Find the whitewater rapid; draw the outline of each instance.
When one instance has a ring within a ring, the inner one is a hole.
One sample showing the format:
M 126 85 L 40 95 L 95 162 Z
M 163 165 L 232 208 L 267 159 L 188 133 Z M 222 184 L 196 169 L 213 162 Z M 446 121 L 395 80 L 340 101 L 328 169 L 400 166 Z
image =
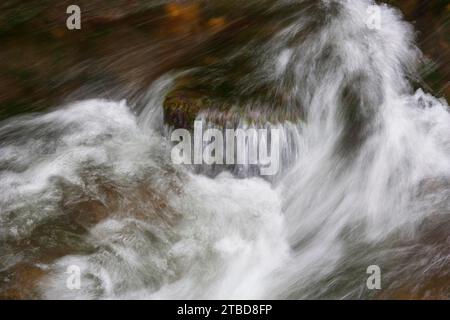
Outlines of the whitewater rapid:
M 367 9 L 373 1 L 318 1 L 315 8 L 324 17 L 317 26 L 308 9 L 291 13 L 290 23 L 265 44 L 267 49 L 255 55 L 261 74 L 289 97 L 287 108 L 303 114 L 303 121 L 283 124 L 285 148 L 282 173 L 272 180 L 255 176 L 241 177 L 226 170 L 213 177 L 194 173 L 190 168 L 171 165 L 168 129 L 162 126 L 164 97 L 178 74 L 166 75 L 154 83 L 146 96 L 147 104 L 139 111 L 125 101 L 90 100 L 75 102 L 44 114 L 34 114 L 6 120 L 0 124 L 0 237 L 3 242 L 1 270 L 7 270 L 24 261 L 30 261 L 45 274 L 37 280 L 38 296 L 51 299 L 206 299 L 357 298 L 378 296 L 366 288 L 366 267 L 378 264 L 383 271 L 383 284 L 394 291 L 407 285 L 412 277 L 418 283 L 429 281 L 429 274 L 407 262 L 418 251 L 423 263 L 432 265 L 430 275 L 448 272 L 448 257 L 438 244 L 418 243 L 418 229 L 422 222 L 437 215 L 447 218 L 450 207 L 450 115 L 447 103 L 413 87 L 410 83 L 421 54 L 414 45 L 414 32 L 394 8 L 378 5 L 382 18 L 381 29 L 367 29 Z M 67 243 L 69 253 L 58 254 L 52 259 L 33 260 L 34 251 L 28 252 L 14 243 L 35 238 L 37 227 L 55 219 L 63 219 L 73 207 L 89 215 L 98 205 L 108 213 L 104 218 L 85 225 L 86 231 L 77 236 L 83 247 L 74 249 L 68 238 L 73 231 L 63 229 L 61 237 L 46 240 Z M 67 269 L 70 265 L 79 266 L 82 276 L 80 290 L 67 290 Z M 271 10 L 288 5 L 290 1 L 279 1 Z

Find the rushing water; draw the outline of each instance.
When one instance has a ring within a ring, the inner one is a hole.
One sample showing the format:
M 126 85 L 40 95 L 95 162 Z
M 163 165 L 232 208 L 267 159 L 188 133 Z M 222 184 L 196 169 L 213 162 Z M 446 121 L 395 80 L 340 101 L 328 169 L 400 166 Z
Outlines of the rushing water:
M 283 123 L 283 171 L 271 180 L 224 170 L 212 175 L 194 173 L 191 168 L 171 165 L 167 129 L 163 125 L 162 103 L 178 74 L 167 75 L 154 82 L 145 98 L 146 107 L 137 109 L 123 101 L 90 100 L 73 103 L 43 114 L 32 114 L 5 120 L 0 125 L 0 242 L 0 273 L 4 279 L 0 286 L 6 287 L 23 266 L 31 266 L 40 276 L 26 280 L 33 297 L 48 298 L 226 299 L 303 298 L 369 298 L 401 296 L 448 297 L 449 256 L 448 227 L 450 207 L 450 115 L 447 103 L 419 90 L 414 93 L 411 83 L 420 54 L 414 45 L 413 30 L 394 9 L 379 5 L 382 21 L 379 29 L 367 28 L 367 9 L 371 1 L 308 1 L 287 16 L 283 27 L 252 56 L 258 66 L 257 70 L 239 83 L 243 92 L 249 92 L 262 83 L 269 83 L 274 91 L 284 93 L 286 106 L 270 105 L 270 93 L 263 101 L 265 113 L 277 107 L 302 116 L 302 121 Z M 368 265 L 379 265 L 383 273 L 382 291 L 368 291 L 366 285 Z M 81 290 L 68 290 L 66 269 L 72 265 L 79 266 L 82 272 Z M 290 1 L 279 1 L 267 10 L 276 11 L 291 5 Z

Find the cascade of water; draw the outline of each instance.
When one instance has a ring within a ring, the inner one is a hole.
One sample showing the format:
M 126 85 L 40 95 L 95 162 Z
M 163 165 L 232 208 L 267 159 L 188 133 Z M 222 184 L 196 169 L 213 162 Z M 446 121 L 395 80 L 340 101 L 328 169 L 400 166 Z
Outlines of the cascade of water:
M 155 82 L 149 92 L 146 105 L 136 116 L 124 102 L 97 100 L 81 101 L 48 113 L 19 117 L 0 123 L 0 239 L 4 244 L 1 252 L 0 271 L 11 271 L 19 263 L 33 263 L 45 274 L 39 282 L 39 296 L 50 298 L 339 298 L 371 297 L 365 286 L 366 266 L 373 264 L 382 266 L 385 281 L 401 286 L 402 282 L 415 277 L 418 283 L 430 280 L 423 270 L 400 259 L 412 257 L 410 242 L 418 238 L 418 229 L 425 220 L 450 213 L 450 115 L 447 104 L 419 90 L 414 94 L 408 78 L 414 71 L 419 53 L 414 45 L 413 32 L 394 9 L 365 0 L 302 1 L 307 5 L 286 17 L 287 25 L 265 44 L 265 50 L 254 54 L 259 79 L 285 95 L 288 111 L 301 115 L 302 122 L 271 124 L 281 129 L 282 172 L 271 179 L 256 177 L 252 168 L 235 167 L 228 171 L 203 168 L 209 175 L 195 174 L 187 167 L 173 165 L 170 161 L 170 143 L 162 123 L 162 104 L 177 75 L 166 76 Z M 445 271 L 448 256 L 435 245 L 424 248 L 417 244 L 416 248 L 436 273 Z M 59 226 L 65 222 L 79 221 L 79 215 L 72 219 L 74 211 L 92 215 L 101 210 L 103 217 L 94 223 L 84 223 L 82 231 Z M 41 243 L 46 238 L 48 248 L 63 243 L 62 254 L 21 250 L 20 241 Z M 66 290 L 66 272 L 72 264 L 82 270 L 81 290 Z M 379 28 L 368 28 L 367 9 L 372 6 L 379 10 L 381 21 Z M 53 238 L 40 234 L 51 223 L 58 226 Z M 269 10 L 290 6 L 293 1 L 280 1 Z M 73 245 L 74 234 L 82 245 Z M 248 83 L 247 91 L 258 83 Z M 241 122 L 237 125 L 244 129 L 248 124 Z

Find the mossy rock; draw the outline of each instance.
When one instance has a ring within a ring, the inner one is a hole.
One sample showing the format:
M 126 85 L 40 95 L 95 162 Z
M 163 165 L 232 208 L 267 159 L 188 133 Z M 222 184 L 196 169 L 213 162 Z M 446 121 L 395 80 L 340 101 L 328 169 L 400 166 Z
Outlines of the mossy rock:
M 282 102 L 270 108 L 265 105 L 256 103 L 252 104 L 246 103 L 241 105 L 212 96 L 200 91 L 184 89 L 176 89 L 167 95 L 163 106 L 165 124 L 171 127 L 176 128 L 192 129 L 196 119 L 200 117 L 205 120 L 218 126 L 225 127 L 235 127 L 241 123 L 245 123 L 258 125 L 282 123 L 287 121 L 292 122 L 297 122 L 302 120 L 302 114 L 291 109 L 291 112 Z
M 210 108 L 210 103 L 206 96 L 199 92 L 184 90 L 176 90 L 168 94 L 164 103 L 164 117 L 165 123 L 176 128 L 184 128 L 188 129 L 192 128 L 194 122 L 197 116 L 201 111 Z

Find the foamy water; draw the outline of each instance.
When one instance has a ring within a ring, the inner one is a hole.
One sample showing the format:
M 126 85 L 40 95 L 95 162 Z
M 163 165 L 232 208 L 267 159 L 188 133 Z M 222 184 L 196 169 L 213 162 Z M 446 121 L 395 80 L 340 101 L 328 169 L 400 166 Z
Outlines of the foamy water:
M 9 119 L 0 125 L 0 234 L 3 241 L 29 239 L 37 227 L 52 219 L 68 214 L 66 208 L 84 201 L 96 201 L 105 204 L 109 216 L 89 226 L 81 237 L 88 249 L 60 255 L 37 266 L 46 272 L 37 286 L 42 298 L 137 299 L 195 299 L 344 298 L 375 297 L 366 287 L 366 267 L 379 264 L 384 273 L 384 285 L 394 290 L 402 287 L 413 276 L 419 284 L 429 280 L 423 270 L 407 264 L 412 242 L 421 253 L 417 229 L 424 221 L 437 215 L 448 217 L 450 206 L 450 115 L 447 103 L 419 90 L 414 92 L 408 78 L 414 71 L 420 54 L 414 45 L 413 32 L 394 9 L 379 5 L 382 19 L 381 29 L 367 28 L 367 8 L 372 1 L 322 1 L 316 10 L 327 17 L 311 30 L 312 18 L 303 11 L 292 13 L 293 22 L 268 41 L 266 51 L 254 54 L 262 73 L 290 97 L 288 108 L 304 115 L 303 121 L 283 124 L 283 171 L 273 179 L 238 174 L 229 170 L 219 170 L 216 175 L 194 174 L 190 168 L 170 164 L 170 143 L 161 124 L 164 97 L 177 75 L 168 75 L 155 82 L 149 91 L 145 108 L 137 115 L 125 101 L 88 100 L 74 103 L 47 113 Z M 432 245 L 421 259 L 434 266 L 433 273 L 447 273 L 448 252 L 437 256 Z M 2 271 L 31 257 L 11 245 L 3 249 Z M 69 265 L 80 266 L 82 273 L 81 290 L 67 290 L 67 270 Z M 111 186 L 115 204 L 110 206 L 110 191 L 104 191 L 103 185 Z M 301 41 L 292 40 L 309 31 Z M 290 1 L 280 1 L 278 6 L 285 6 Z

